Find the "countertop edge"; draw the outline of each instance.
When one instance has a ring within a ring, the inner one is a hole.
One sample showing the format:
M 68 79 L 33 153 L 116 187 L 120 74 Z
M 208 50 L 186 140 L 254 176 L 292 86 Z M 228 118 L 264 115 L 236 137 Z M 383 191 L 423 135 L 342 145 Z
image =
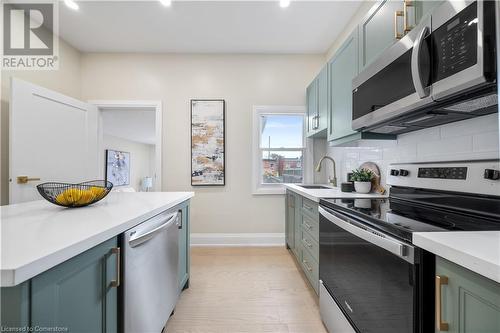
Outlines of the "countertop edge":
M 194 197 L 194 192 L 177 192 L 184 195 L 157 208 L 134 218 L 115 227 L 82 240 L 67 247 L 44 257 L 38 260 L 31 262 L 19 267 L 14 268 L 0 269 L 0 275 L 1 279 L 0 283 L 0 287 L 14 287 L 64 262 L 112 238 L 150 218 L 162 212 L 178 205 Z
M 340 199 L 344 198 L 349 199 L 366 199 L 385 198 L 389 197 L 388 193 L 384 194 L 372 193 L 372 192 L 365 194 L 353 192 L 342 192 L 339 190 L 336 194 L 332 194 L 327 196 L 317 196 L 309 193 L 307 189 L 301 189 L 298 185 L 290 184 L 284 184 L 286 189 L 288 189 L 304 197 L 317 203 L 319 203 L 320 199 L 327 198 L 335 198 Z
M 500 284 L 500 262 L 496 264 L 456 248 L 452 248 L 436 240 L 426 237 L 426 233 L 415 233 L 413 236 L 413 244 L 436 255 L 445 259 L 496 282 Z

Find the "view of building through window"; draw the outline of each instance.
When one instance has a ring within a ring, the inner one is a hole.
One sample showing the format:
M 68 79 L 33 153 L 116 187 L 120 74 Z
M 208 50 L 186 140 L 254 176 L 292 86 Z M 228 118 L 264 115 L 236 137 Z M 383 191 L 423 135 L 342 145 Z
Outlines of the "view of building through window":
M 301 183 L 303 180 L 304 136 L 303 115 L 261 115 L 261 133 L 260 148 L 262 152 L 262 184 L 283 183 Z

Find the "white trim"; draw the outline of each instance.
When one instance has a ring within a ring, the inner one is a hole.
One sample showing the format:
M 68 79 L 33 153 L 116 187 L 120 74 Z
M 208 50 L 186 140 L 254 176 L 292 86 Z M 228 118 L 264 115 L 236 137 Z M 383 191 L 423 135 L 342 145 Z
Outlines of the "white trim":
M 162 182 L 162 115 L 163 110 L 162 107 L 162 102 L 157 100 L 92 100 L 87 102 L 93 104 L 98 108 L 99 111 L 109 109 L 125 109 L 132 110 L 136 109 L 138 110 L 151 109 L 155 110 L 155 182 L 154 191 L 161 191 L 163 187 Z M 102 140 L 103 136 L 102 119 L 100 112 L 99 113 L 99 119 L 98 130 L 99 140 L 98 147 L 100 152 L 104 152 L 104 146 Z M 99 169 L 101 173 L 101 177 L 104 177 L 104 153 L 99 155 Z
M 252 195 L 281 195 L 285 193 L 285 187 L 281 184 L 261 184 L 260 180 L 261 174 L 261 167 L 260 158 L 256 157 L 260 155 L 260 134 L 258 129 L 260 129 L 260 117 L 267 114 L 271 115 L 276 114 L 303 114 L 304 116 L 303 159 L 304 163 L 303 168 L 303 181 L 307 182 L 310 178 L 312 168 L 310 164 L 312 160 L 311 147 L 311 141 L 305 138 L 306 128 L 306 106 L 287 106 L 263 105 L 261 106 L 253 106 L 252 142 Z
M 190 238 L 191 246 L 263 246 L 285 246 L 285 233 L 191 233 Z

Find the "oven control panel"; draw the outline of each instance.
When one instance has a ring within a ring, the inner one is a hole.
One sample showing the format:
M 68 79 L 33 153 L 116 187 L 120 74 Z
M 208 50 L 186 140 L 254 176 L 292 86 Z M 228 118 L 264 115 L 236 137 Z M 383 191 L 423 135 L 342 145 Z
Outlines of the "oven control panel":
M 435 162 L 395 163 L 390 164 L 387 170 L 387 185 L 393 186 L 418 188 L 488 195 L 500 197 L 500 159 L 492 159 L 490 160 Z
M 429 178 L 448 179 L 452 179 L 463 180 L 467 178 L 467 167 L 436 167 L 430 168 L 426 167 L 422 167 L 418 169 L 418 178 Z

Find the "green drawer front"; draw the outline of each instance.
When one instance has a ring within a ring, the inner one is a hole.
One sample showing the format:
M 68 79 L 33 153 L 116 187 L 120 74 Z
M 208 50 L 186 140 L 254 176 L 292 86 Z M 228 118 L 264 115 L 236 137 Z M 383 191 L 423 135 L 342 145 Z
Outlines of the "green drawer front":
M 303 214 L 302 216 L 302 220 L 301 225 L 302 223 L 302 229 L 308 232 L 313 239 L 317 242 L 319 241 L 319 221 L 315 219 L 310 217 L 309 215 Z
M 304 249 L 309 252 L 312 257 L 318 262 L 319 262 L 319 245 L 317 241 L 305 230 L 303 228 L 301 236 L 301 242 Z
M 316 219 L 317 221 L 319 218 L 318 207 L 318 203 L 315 202 L 311 200 L 304 198 L 303 197 L 302 207 L 302 211 L 307 214 Z
M 319 265 L 318 263 L 307 250 L 302 250 L 302 255 L 301 264 L 305 273 L 306 276 L 316 293 L 318 294 L 319 282 Z

